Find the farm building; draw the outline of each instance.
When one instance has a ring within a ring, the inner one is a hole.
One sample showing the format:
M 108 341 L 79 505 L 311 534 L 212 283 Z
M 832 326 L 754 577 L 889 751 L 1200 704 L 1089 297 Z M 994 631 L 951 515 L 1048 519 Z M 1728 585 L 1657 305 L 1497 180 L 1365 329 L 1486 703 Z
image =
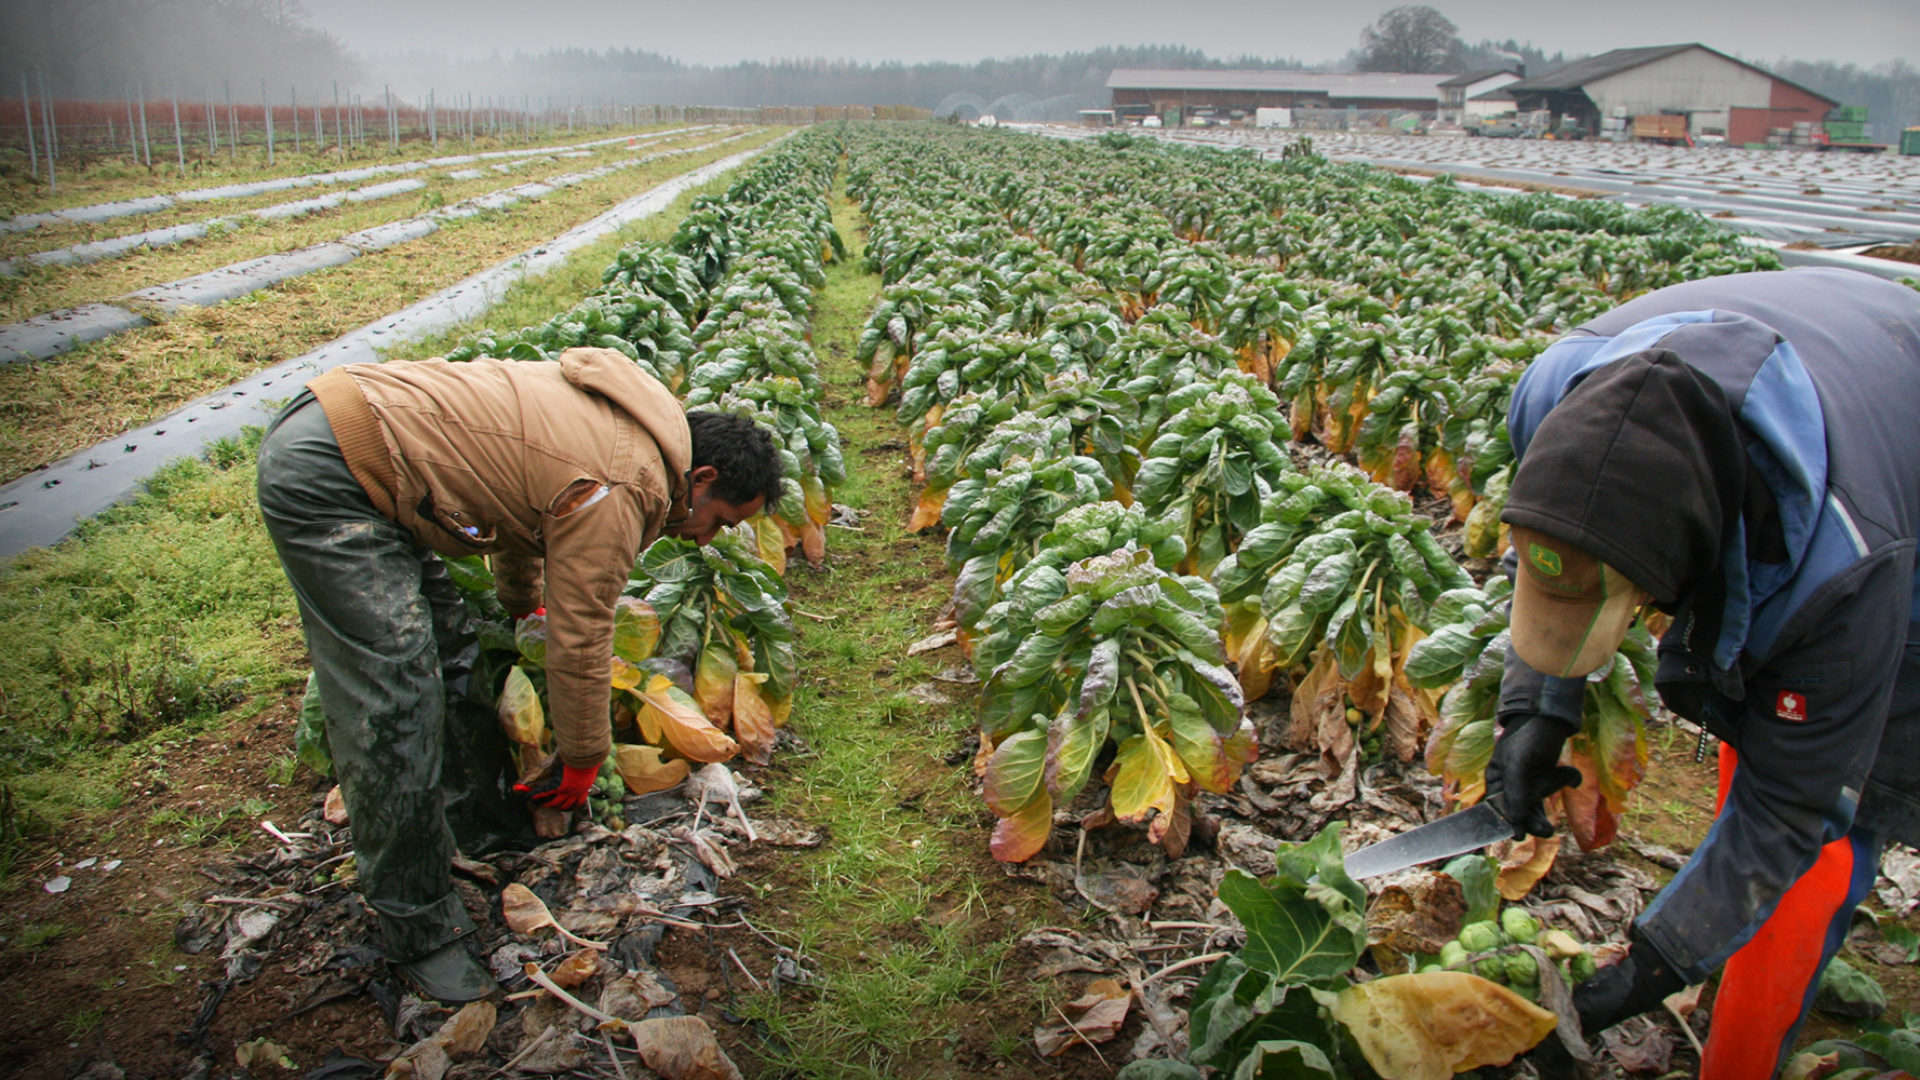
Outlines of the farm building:
M 1486 117 L 1514 110 L 1511 98 L 1502 99 L 1483 97 L 1523 79 L 1522 73 L 1507 69 L 1488 69 L 1461 74 L 1439 83 L 1440 98 L 1437 119 L 1442 123 L 1460 124 L 1467 120 Z
M 1557 121 L 1570 117 L 1590 134 L 1600 131 L 1602 118 L 1655 114 L 1686 115 L 1690 135 L 1718 134 L 1733 144 L 1765 142 L 1771 129 L 1790 128 L 1797 122 L 1820 121 L 1839 102 L 1698 43 L 1618 49 L 1568 65 L 1547 74 L 1512 82 L 1501 89 L 1514 98 L 1519 111 L 1549 110 Z
M 1439 107 L 1439 85 L 1450 77 L 1444 74 L 1333 73 L 1261 70 L 1197 70 L 1115 69 L 1107 81 L 1114 112 L 1121 117 L 1217 115 L 1222 118 L 1249 116 L 1258 108 L 1397 110 L 1432 113 Z

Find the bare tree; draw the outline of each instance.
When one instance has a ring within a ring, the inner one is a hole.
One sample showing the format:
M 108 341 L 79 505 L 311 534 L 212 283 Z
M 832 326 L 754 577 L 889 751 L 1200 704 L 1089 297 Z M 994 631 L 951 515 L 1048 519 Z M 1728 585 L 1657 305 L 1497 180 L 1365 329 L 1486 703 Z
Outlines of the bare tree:
M 1364 71 L 1418 73 L 1457 71 L 1464 47 L 1454 24 L 1436 9 L 1423 5 L 1404 5 L 1387 10 L 1370 26 L 1364 29 L 1361 36 L 1362 56 L 1358 67 Z

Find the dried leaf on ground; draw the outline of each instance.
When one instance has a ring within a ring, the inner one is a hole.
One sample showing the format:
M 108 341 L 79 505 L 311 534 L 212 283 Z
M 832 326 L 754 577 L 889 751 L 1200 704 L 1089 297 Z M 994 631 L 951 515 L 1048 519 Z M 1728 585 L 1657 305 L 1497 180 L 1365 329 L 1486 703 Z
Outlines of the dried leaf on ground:
M 263 1037 L 237 1046 L 235 1050 L 236 1063 L 243 1069 L 252 1070 L 260 1066 L 271 1065 L 288 1070 L 296 1068 L 286 1048 Z
M 907 650 L 907 656 L 915 656 L 949 646 L 954 645 L 957 640 L 957 632 L 952 629 L 936 633 L 912 643 Z
M 791 820 L 762 818 L 755 824 L 761 841 L 775 846 L 811 848 L 819 846 L 825 840 L 820 830 Z
M 1160 894 L 1160 890 L 1141 876 L 1137 870 L 1129 868 L 1075 876 L 1074 884 L 1077 892 L 1091 904 L 1105 911 L 1137 917 L 1145 914 Z
M 557 922 L 543 901 L 524 885 L 512 883 L 502 893 L 502 914 L 510 929 L 517 933 L 530 934 L 550 926 L 565 938 L 585 948 L 605 949 L 608 945 L 586 940 L 575 935 Z
M 655 975 L 644 970 L 609 981 L 602 990 L 598 1005 L 600 1011 L 629 1022 L 637 1022 L 645 1018 L 652 1009 L 672 1004 L 678 996 L 663 985 Z
M 599 1042 L 588 1043 L 576 1031 L 556 1029 L 553 1034 L 548 1036 L 518 1062 L 512 1072 L 548 1075 L 571 1073 L 585 1065 L 592 1056 L 592 1051 L 599 1049 Z
M 565 836 L 570 826 L 572 812 L 550 807 L 536 806 L 530 808 L 536 834 L 544 839 L 557 839 Z
M 1543 838 L 1530 836 L 1512 845 L 1500 862 L 1500 870 L 1497 878 L 1499 891 L 1504 899 L 1511 902 L 1524 898 L 1538 881 L 1550 870 L 1561 846 L 1562 840 L 1559 836 Z
M 1091 983 L 1081 997 L 1059 1008 L 1056 1023 L 1037 1026 L 1034 1033 L 1036 1046 L 1042 1057 L 1056 1057 L 1075 1045 L 1099 1043 L 1111 1040 L 1125 1021 L 1132 999 L 1132 993 L 1113 979 L 1099 979 Z
M 1507 1062 L 1536 1044 L 1557 1026 L 1555 1016 L 1496 983 L 1464 972 L 1434 972 L 1386 977 L 1350 987 L 1334 996 L 1332 1014 L 1351 1032 L 1370 1065 L 1386 1080 L 1447 1080 L 1457 1072 Z
M 743 1080 L 742 1074 L 719 1046 L 710 1027 L 698 1017 L 681 1016 L 642 1021 L 629 1028 L 643 1062 L 665 1080 Z
M 1663 1005 L 1675 1015 L 1683 1020 L 1690 1018 L 1698 1010 L 1702 994 L 1706 987 L 1706 983 L 1696 983 L 1666 998 Z
M 330 824 L 340 828 L 349 824 L 349 817 L 341 787 L 335 784 L 326 795 L 323 810 L 324 819 Z
M 409 1047 L 388 1065 L 385 1080 L 438 1080 L 446 1074 L 453 1060 L 478 1053 L 484 1049 L 497 1021 L 497 1010 L 491 1002 L 483 1000 L 468 1003 L 439 1027 L 434 1033 Z
M 730 878 L 737 870 L 737 866 L 716 833 L 710 830 L 695 831 L 684 827 L 675 830 L 675 836 L 686 842 L 692 848 L 696 858 L 720 879 Z
M 1670 1069 L 1674 1043 L 1660 1025 L 1645 1015 L 1630 1018 L 1600 1034 L 1609 1055 L 1628 1073 L 1640 1075 L 1662 1075 Z
M 1898 917 L 1903 917 L 1920 906 L 1920 855 L 1910 848 L 1897 844 L 1889 844 L 1882 857 L 1876 893 L 1888 911 Z
M 451 1057 L 458 1058 L 474 1054 L 483 1049 L 497 1022 L 497 1010 L 490 1001 L 482 1000 L 467 1003 L 430 1038 L 444 1047 Z
M 444 1048 L 430 1041 L 424 1041 L 415 1045 L 389 1063 L 383 1080 L 442 1080 L 451 1066 L 450 1058 Z
M 600 953 L 593 949 L 580 949 L 571 954 L 549 973 L 554 982 L 564 988 L 571 989 L 577 987 L 598 973 L 600 969 Z

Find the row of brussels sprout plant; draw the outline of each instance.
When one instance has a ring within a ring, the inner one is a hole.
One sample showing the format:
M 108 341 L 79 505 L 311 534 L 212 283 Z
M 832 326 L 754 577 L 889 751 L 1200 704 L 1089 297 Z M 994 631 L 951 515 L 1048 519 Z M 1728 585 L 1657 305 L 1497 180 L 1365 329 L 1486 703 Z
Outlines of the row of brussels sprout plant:
M 1513 459 L 1503 419 L 1518 374 L 1558 334 L 1638 293 L 1681 280 L 1776 265 L 1695 214 L 1544 196 L 1495 197 L 1294 152 L 1281 161 L 1113 137 L 1078 144 L 1009 134 L 862 131 L 851 143 L 847 186 L 870 221 L 866 260 L 884 286 L 858 348 L 873 406 L 894 403 L 921 491 L 911 525 L 945 528 L 959 633 L 982 680 L 980 760 L 999 859 L 1027 860 L 1047 842 L 1054 814 L 1092 784 L 1113 819 L 1147 823 L 1150 837 L 1174 853 L 1184 848 L 1195 794 L 1228 790 L 1257 750 L 1244 705 L 1283 684 L 1292 696 L 1285 743 L 1319 752 L 1329 778 L 1372 758 L 1425 759 L 1458 798 L 1477 798 L 1489 750 L 1505 634 L 1499 587 L 1480 588 L 1434 531 L 1463 520 L 1461 555 L 1492 558 L 1505 544 L 1497 518 Z M 1646 638 L 1639 636 L 1608 675 L 1591 683 L 1586 731 L 1574 740 L 1572 760 L 1597 779 L 1568 795 L 1566 809 L 1583 846 L 1604 844 L 1645 760 Z

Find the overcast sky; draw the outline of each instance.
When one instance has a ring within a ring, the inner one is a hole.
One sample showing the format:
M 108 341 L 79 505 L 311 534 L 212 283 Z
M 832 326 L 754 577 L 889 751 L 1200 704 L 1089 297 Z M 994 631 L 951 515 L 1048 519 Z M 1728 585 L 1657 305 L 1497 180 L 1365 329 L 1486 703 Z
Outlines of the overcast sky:
M 430 47 L 458 57 L 572 46 L 645 48 L 690 63 L 722 65 L 744 60 L 823 57 L 873 61 L 976 61 L 984 58 L 1084 50 L 1104 45 L 1177 44 L 1203 49 L 1209 56 L 1294 56 L 1308 63 L 1338 59 L 1356 45 L 1361 29 L 1395 0 L 1368 5 L 1280 0 L 1186 3 L 1140 0 L 1069 3 L 1062 0 L 728 0 L 533 0 L 304 0 L 312 21 L 363 53 Z M 1615 47 L 1697 42 L 1751 59 L 1827 59 L 1865 64 L 1920 56 L 1920 0 L 1601 0 L 1443 0 L 1432 4 L 1455 22 L 1465 40 L 1517 38 L 1552 52 L 1597 53 Z

